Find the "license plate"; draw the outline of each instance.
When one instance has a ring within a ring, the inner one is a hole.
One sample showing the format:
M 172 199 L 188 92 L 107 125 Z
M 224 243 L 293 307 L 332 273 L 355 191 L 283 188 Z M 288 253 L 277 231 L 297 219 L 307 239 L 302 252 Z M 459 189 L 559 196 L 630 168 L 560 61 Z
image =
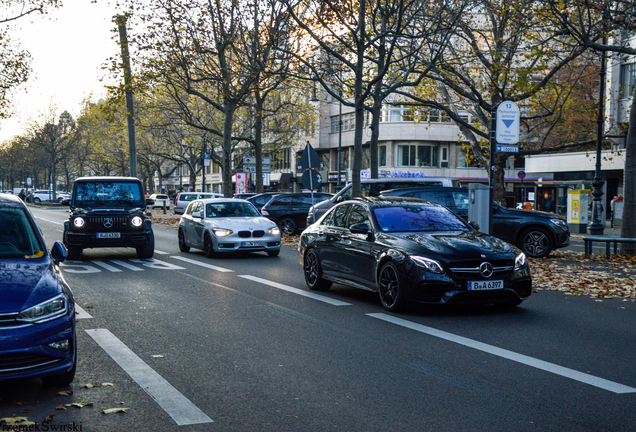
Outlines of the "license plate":
M 264 242 L 260 241 L 246 241 L 241 243 L 241 246 L 245 247 L 256 246 L 263 246 L 264 244 Z
M 120 238 L 120 233 L 118 232 L 114 232 L 116 233 L 97 233 L 97 238 Z
M 503 289 L 503 280 L 492 280 L 490 281 L 472 281 L 468 282 L 468 290 L 486 290 Z

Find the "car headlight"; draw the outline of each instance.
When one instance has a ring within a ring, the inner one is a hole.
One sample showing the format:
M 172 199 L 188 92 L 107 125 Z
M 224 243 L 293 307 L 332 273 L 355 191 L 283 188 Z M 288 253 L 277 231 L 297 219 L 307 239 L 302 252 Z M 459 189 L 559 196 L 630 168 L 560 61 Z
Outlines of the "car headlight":
M 19 313 L 18 318 L 21 321 L 36 323 L 41 323 L 66 315 L 68 310 L 68 298 L 65 294 L 61 294 L 49 300 L 24 310 Z
M 439 274 L 443 274 L 444 270 L 439 262 L 434 260 L 419 256 L 412 256 L 411 258 L 419 265 L 423 267 L 427 270 L 433 273 Z
M 84 218 L 80 217 L 76 217 L 73 222 L 76 227 L 80 228 L 84 226 L 85 225 L 85 221 Z
M 214 229 L 213 232 L 217 237 L 224 237 L 229 235 L 233 233 L 232 232 L 231 230 L 223 229 Z
M 143 219 L 139 216 L 134 216 L 131 221 L 132 225 L 136 227 L 138 227 L 142 225 L 143 223 Z
M 521 252 L 515 259 L 515 264 L 514 268 L 515 270 L 519 270 L 527 266 L 528 262 L 525 253 Z
M 268 230 L 269 233 L 273 235 L 280 235 L 280 229 L 277 227 L 273 227 Z
M 567 229 L 567 222 L 561 219 L 550 219 L 550 222 L 555 225 L 564 229 Z

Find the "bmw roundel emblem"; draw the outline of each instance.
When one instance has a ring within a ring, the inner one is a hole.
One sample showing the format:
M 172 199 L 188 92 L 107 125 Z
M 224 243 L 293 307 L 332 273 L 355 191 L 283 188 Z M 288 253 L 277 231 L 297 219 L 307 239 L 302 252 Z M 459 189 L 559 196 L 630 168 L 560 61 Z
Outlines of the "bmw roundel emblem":
M 493 275 L 493 267 L 491 263 L 487 262 L 483 262 L 480 266 L 479 269 L 480 273 L 483 277 L 488 278 Z
M 103 226 L 106 228 L 112 228 L 113 226 L 113 219 L 111 218 L 105 218 L 103 222 Z

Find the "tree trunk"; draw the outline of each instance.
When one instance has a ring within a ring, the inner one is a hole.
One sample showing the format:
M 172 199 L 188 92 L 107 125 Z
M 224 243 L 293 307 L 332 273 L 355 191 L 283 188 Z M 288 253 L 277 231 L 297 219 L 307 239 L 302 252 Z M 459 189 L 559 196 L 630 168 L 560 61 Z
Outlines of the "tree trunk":
M 236 103 L 231 101 L 226 100 L 225 107 L 225 119 L 223 128 L 222 159 L 223 162 L 222 167 L 223 193 L 225 197 L 230 198 L 233 196 L 232 185 L 232 169 L 231 165 L 232 147 L 232 129 L 236 107 Z
M 628 132 L 626 140 L 626 155 L 624 171 L 623 210 L 623 215 L 621 231 L 621 237 L 628 238 L 636 238 L 636 161 L 635 157 L 636 145 L 636 93 L 632 97 L 632 102 Z M 621 249 L 622 253 L 626 254 L 635 255 L 636 249 L 635 245 L 631 244 L 622 244 Z

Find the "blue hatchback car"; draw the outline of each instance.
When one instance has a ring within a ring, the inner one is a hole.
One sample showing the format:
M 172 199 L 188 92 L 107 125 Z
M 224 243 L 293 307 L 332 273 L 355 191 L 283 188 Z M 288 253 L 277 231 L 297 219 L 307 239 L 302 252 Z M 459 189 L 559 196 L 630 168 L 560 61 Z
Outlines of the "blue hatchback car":
M 24 203 L 16 195 L 0 194 L 0 380 L 23 378 L 40 378 L 48 385 L 67 385 L 74 379 L 77 360 L 77 351 L 75 329 L 75 305 L 73 295 L 57 265 L 67 257 L 67 250 L 61 242 L 56 242 L 49 253 L 46 248 L 46 243 L 32 215 Z

